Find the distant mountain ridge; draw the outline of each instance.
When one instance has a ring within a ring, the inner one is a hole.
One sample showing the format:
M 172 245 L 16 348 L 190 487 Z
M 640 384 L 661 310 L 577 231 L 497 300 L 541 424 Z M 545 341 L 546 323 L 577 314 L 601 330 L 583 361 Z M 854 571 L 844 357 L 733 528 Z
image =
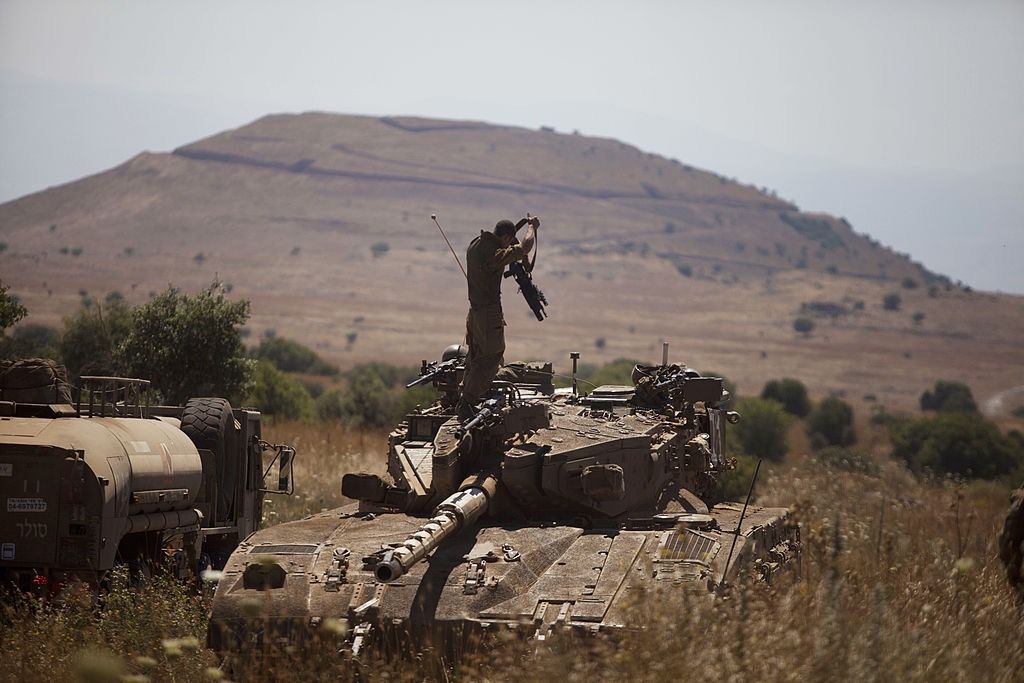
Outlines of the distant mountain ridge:
M 733 374 L 757 381 L 770 370 L 759 362 L 794 343 L 791 322 L 805 301 L 828 300 L 850 313 L 827 321 L 837 348 L 821 347 L 803 359 L 818 357 L 826 389 L 848 387 L 851 379 L 834 370 L 836 358 L 882 333 L 892 343 L 919 342 L 922 333 L 977 338 L 988 317 L 1020 309 L 1020 298 L 1002 297 L 988 309 L 972 299 L 975 317 L 950 315 L 969 297 L 942 278 L 861 234 L 842 218 L 806 213 L 769 192 L 609 139 L 471 122 L 399 117 L 380 118 L 311 112 L 272 115 L 161 154 L 142 153 L 111 170 L 0 205 L 0 237 L 9 247 L 0 257 L 0 270 L 35 314 L 51 321 L 77 307 L 81 291 L 100 296 L 112 290 L 138 301 L 169 283 L 196 289 L 218 276 L 254 302 L 253 332 L 271 329 L 309 344 L 342 365 L 386 357 L 408 362 L 432 356 L 462 334 L 466 286 L 428 215 L 436 212 L 459 252 L 479 230 L 530 211 L 542 217 L 538 278 L 552 302 L 552 317 L 541 326 L 518 319 L 523 305 L 506 285 L 510 355 L 557 357 L 599 338 L 605 342 L 591 352 L 603 356 L 645 356 L 662 337 L 682 340 L 700 363 L 712 363 L 723 372 L 749 352 L 753 358 Z M 925 323 L 873 310 L 890 289 L 922 309 Z

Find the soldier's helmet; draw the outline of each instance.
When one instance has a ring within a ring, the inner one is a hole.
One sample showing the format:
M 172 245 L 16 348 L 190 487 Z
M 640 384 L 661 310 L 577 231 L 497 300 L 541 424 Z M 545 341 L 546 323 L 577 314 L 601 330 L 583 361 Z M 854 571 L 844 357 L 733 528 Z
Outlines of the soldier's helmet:
M 461 344 L 452 344 L 446 348 L 442 355 L 441 360 L 443 362 L 457 358 L 465 358 L 468 354 L 468 346 Z
M 497 222 L 493 233 L 499 237 L 515 235 L 516 231 L 515 225 L 511 220 L 504 219 Z

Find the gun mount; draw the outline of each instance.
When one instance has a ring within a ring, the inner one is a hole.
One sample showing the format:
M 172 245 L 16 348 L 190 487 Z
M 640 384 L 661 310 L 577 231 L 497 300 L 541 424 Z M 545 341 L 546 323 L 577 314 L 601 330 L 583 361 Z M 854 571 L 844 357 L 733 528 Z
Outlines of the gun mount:
M 767 583 L 800 570 L 800 531 L 786 509 L 712 502 L 717 479 L 736 465 L 725 453 L 727 425 L 739 419 L 720 380 L 668 362 L 660 366 L 637 366 L 632 386 L 601 385 L 585 396 L 553 388 L 551 364 L 520 364 L 502 369 L 478 415 L 462 423 L 445 399 L 410 413 L 388 436 L 387 474 L 349 473 L 342 478 L 342 493 L 358 504 L 262 530 L 254 535 L 231 557 L 213 603 L 210 643 L 222 649 L 241 641 L 245 630 L 244 603 L 261 590 L 283 591 L 262 602 L 280 606 L 268 635 L 295 637 L 294 631 L 325 617 L 348 618 L 362 645 L 369 632 L 488 628 L 533 623 L 539 638 L 556 627 L 591 633 L 627 627 L 623 596 L 633 589 L 691 591 L 712 595 L 742 574 Z M 279 565 L 288 577 L 278 588 L 243 580 L 254 565 L 253 552 Z M 447 381 L 439 374 L 432 381 L 440 391 Z M 349 566 L 349 556 L 362 558 L 362 566 Z

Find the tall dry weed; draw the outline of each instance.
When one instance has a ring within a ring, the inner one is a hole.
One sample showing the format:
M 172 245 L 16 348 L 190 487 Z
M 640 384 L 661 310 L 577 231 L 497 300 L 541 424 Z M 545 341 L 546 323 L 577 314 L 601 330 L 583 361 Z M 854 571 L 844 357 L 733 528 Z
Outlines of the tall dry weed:
M 234 661 L 232 670 L 212 669 L 220 660 L 188 638 L 203 639 L 206 603 L 172 582 L 158 581 L 140 593 L 119 589 L 102 612 L 76 603 L 62 608 L 19 601 L 5 605 L 0 625 L 1 679 L 8 680 L 71 679 L 83 671 L 83 663 L 115 663 L 117 675 L 142 676 L 154 681 L 201 681 L 229 675 L 245 681 L 365 680 L 654 681 L 687 679 L 734 681 L 1021 681 L 1024 670 L 1024 623 L 996 555 L 996 537 L 1006 505 L 1008 488 L 999 484 L 920 481 L 894 463 L 884 461 L 878 473 L 864 474 L 831 468 L 805 457 L 764 474 L 756 504 L 789 506 L 801 521 L 804 546 L 802 580 L 768 589 L 758 585 L 738 585 L 727 599 L 713 600 L 703 594 L 642 593 L 632 598 L 631 629 L 612 639 L 556 637 L 541 643 L 503 631 L 444 648 L 417 648 L 404 641 L 353 660 L 343 654 L 345 624 L 341 621 L 302 647 L 275 645 L 268 659 L 253 651 Z M 268 426 L 265 439 L 295 444 L 300 453 L 296 468 L 299 494 L 293 499 L 274 498 L 268 525 L 341 504 L 340 475 L 355 469 L 384 471 L 385 434 L 359 433 L 335 427 L 288 423 Z

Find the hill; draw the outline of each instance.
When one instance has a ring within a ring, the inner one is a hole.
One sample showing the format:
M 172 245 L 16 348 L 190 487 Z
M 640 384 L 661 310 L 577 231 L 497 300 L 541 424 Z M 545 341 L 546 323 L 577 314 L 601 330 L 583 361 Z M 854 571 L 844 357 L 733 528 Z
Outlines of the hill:
M 543 217 L 536 280 L 551 300 L 550 319 L 537 324 L 510 285 L 506 287 L 509 359 L 549 357 L 565 370 L 569 350 L 581 350 L 592 363 L 620 357 L 658 358 L 661 338 L 673 341 L 672 359 L 727 374 L 749 392 L 777 375 L 800 376 L 817 395 L 839 391 L 856 400 L 870 393 L 889 406 L 909 408 L 936 378 L 966 381 L 981 398 L 1024 384 L 1024 298 L 966 291 L 857 232 L 843 218 L 806 213 L 772 193 L 607 139 L 459 121 L 307 113 L 270 116 L 162 154 L 143 153 L 108 171 L 0 205 L 0 271 L 39 322 L 54 322 L 77 307 L 83 292 L 98 298 L 114 290 L 137 302 L 170 283 L 193 290 L 220 276 L 236 295 L 253 300 L 252 340 L 269 330 L 298 339 L 344 366 L 372 359 L 408 363 L 432 357 L 463 335 L 466 304 L 463 278 L 428 215 L 436 212 L 459 253 L 479 230 L 530 211 Z M 796 316 L 808 316 L 818 322 L 809 337 L 793 331 Z M 900 310 L 885 310 L 881 301 L 890 292 L 901 295 Z

